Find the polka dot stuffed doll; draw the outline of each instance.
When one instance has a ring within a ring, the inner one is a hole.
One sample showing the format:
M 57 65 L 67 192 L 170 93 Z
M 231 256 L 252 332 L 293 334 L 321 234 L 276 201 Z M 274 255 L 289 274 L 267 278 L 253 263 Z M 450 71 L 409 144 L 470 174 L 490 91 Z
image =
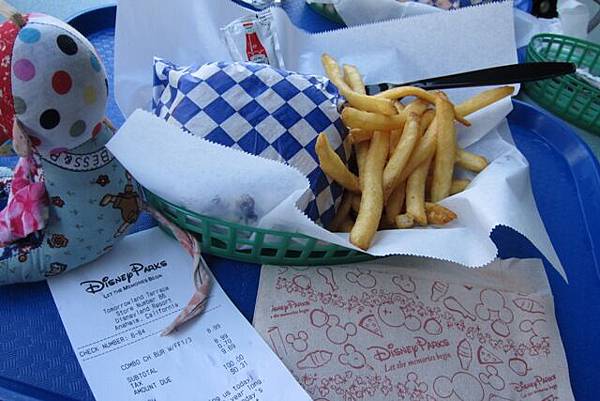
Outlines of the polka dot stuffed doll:
M 0 143 L 10 140 L 20 158 L 13 172 L 0 169 L 0 191 L 4 196 L 0 219 L 0 284 L 42 280 L 80 266 L 106 253 L 137 219 L 144 207 L 135 182 L 105 147 L 113 132 L 104 117 L 108 92 L 108 83 L 104 67 L 91 43 L 72 27 L 53 17 L 39 14 L 22 15 L 0 1 L 0 12 L 9 18 L 0 27 Z M 187 308 L 167 332 L 202 310 L 208 289 L 208 277 L 201 261 L 198 243 L 192 236 L 178 229 L 154 212 L 155 217 L 170 228 L 182 244 L 194 257 L 197 292 Z

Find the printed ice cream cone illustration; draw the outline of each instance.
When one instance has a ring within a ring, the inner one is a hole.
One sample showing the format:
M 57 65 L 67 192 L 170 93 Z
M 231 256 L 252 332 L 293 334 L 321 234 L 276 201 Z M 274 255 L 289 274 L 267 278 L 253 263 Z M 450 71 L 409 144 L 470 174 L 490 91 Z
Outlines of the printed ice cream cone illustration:
M 457 347 L 457 355 L 459 359 L 462 369 L 467 370 L 469 369 L 471 363 L 473 358 L 473 354 L 471 345 L 467 339 L 462 339 L 464 340 L 460 341 Z
M 445 296 L 448 290 L 448 284 L 443 282 L 437 281 L 435 281 L 432 286 L 431 291 L 431 297 L 430 297 L 433 302 L 437 302 L 438 301 L 444 296 Z

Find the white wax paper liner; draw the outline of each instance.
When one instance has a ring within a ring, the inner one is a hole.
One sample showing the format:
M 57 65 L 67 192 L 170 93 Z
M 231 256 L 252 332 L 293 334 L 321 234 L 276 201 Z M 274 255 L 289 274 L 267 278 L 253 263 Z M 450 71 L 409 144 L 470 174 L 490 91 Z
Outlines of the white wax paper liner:
M 497 249 L 489 236 L 494 227 L 505 224 L 528 238 L 547 258 L 554 267 L 565 277 L 564 271 L 548 237 L 536 207 L 532 192 L 527 161 L 514 145 L 504 116 L 512 109 L 508 98 L 495 106 L 477 113 L 471 118 L 473 124 L 468 135 L 461 135 L 461 142 L 472 143 L 469 148 L 487 157 L 491 164 L 477 175 L 465 191 L 445 199 L 442 203 L 456 212 L 459 219 L 441 228 L 416 228 L 408 230 L 379 230 L 368 253 L 377 257 L 398 254 L 424 256 L 456 262 L 471 267 L 484 266 L 496 257 Z M 239 150 L 224 147 L 186 134 L 179 129 L 148 113 L 140 112 L 133 115 L 107 146 L 141 184 L 172 203 L 202 210 L 204 206 L 189 202 L 190 194 L 182 191 L 195 191 L 192 187 L 194 179 L 201 190 L 219 192 L 219 188 L 205 188 L 204 179 L 214 173 L 194 166 L 198 161 L 197 155 L 214 154 L 226 159 L 218 166 L 225 177 L 229 166 L 250 172 L 256 170 L 267 174 L 253 190 L 257 194 L 262 191 L 268 193 L 271 189 L 270 181 L 298 175 L 298 171 L 284 164 L 247 154 Z M 317 239 L 356 249 L 348 240 L 348 234 L 332 233 L 314 223 L 296 207 L 296 201 L 308 190 L 308 183 L 305 179 L 303 186 L 290 186 L 288 196 L 282 196 L 279 204 L 265 212 L 259 221 L 259 227 L 306 234 Z M 178 157 L 189 160 L 181 174 L 172 174 L 178 178 L 195 171 L 193 179 L 174 192 L 173 179 L 164 176 L 165 165 L 173 165 Z M 488 130 L 494 118 L 499 126 Z M 191 151 L 195 158 L 181 154 Z M 162 158 L 161 165 L 151 162 Z M 170 149 L 169 146 L 180 146 L 182 149 Z M 145 154 L 145 158 L 139 158 L 138 154 Z M 223 181 L 224 186 L 233 184 Z M 162 142 L 156 147 L 155 141 Z

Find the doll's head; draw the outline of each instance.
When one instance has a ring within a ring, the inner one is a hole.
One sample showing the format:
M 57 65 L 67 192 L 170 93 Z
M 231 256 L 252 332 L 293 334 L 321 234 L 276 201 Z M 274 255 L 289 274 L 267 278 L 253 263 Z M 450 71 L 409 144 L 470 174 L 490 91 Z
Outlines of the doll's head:
M 16 151 L 21 155 L 33 150 L 44 156 L 58 153 L 75 148 L 91 139 L 100 132 L 108 95 L 106 72 L 95 50 L 89 41 L 73 28 L 56 18 L 40 14 L 22 15 L 12 13 L 12 18 L 0 25 L 0 89 L 2 93 L 0 104 L 0 136 L 3 142 L 12 137 Z

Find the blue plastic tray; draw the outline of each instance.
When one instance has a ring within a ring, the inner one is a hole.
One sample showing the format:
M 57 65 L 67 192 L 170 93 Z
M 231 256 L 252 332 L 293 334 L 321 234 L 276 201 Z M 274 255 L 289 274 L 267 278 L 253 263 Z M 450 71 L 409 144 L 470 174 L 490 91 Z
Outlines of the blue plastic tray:
M 598 364 L 600 349 L 594 338 L 600 327 L 600 276 L 598 261 L 600 242 L 600 166 L 588 148 L 567 125 L 547 113 L 516 100 L 508 119 L 516 144 L 530 162 L 532 183 L 538 207 L 554 245 L 565 266 L 570 282 L 568 286 L 550 266 L 546 265 L 555 298 L 557 316 L 568 359 L 574 393 L 578 401 L 597 401 Z M 0 287 L 0 400 L 94 400 L 91 392 L 77 362 L 46 284 L 32 284 Z M 246 318 L 252 319 L 261 266 L 208 257 L 207 260 L 220 284 Z M 72 23 L 89 37 L 98 49 L 112 75 L 115 8 L 106 8 L 89 12 L 73 19 Z M 541 257 L 528 241 L 510 229 L 499 228 L 491 235 L 502 257 Z M 337 27 L 303 6 L 303 0 L 285 0 L 286 9 L 295 23 L 311 31 L 325 30 Z M 111 98 L 108 115 L 118 124 L 123 120 Z M 136 229 L 145 229 L 155 224 L 146 217 L 136 225 Z M 14 160 L 4 159 L 0 164 L 10 165 Z

